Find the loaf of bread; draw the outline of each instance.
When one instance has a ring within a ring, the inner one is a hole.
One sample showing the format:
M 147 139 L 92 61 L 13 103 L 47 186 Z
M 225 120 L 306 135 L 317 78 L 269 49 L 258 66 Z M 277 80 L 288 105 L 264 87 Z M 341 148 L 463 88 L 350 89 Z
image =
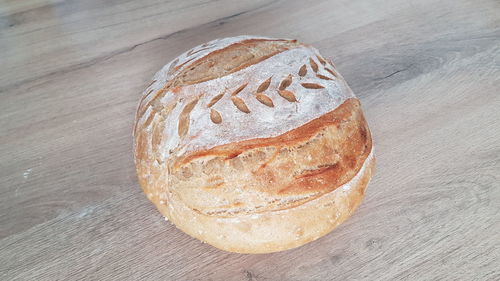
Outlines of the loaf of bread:
M 241 36 L 215 40 L 189 50 L 161 69 L 143 95 L 137 111 L 134 131 L 135 145 L 135 159 L 139 182 L 147 196 L 165 217 L 189 235 L 223 250 L 242 253 L 266 253 L 294 248 L 325 235 L 351 215 L 361 201 L 375 165 L 371 135 L 358 101 L 331 61 L 321 56 L 316 48 L 291 40 Z

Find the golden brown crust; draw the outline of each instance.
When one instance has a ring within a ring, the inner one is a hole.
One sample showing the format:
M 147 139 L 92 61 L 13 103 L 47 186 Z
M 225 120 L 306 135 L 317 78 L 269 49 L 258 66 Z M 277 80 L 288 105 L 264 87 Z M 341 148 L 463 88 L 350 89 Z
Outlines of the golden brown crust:
M 242 253 L 270 253 L 294 248 L 315 240 L 331 231 L 350 216 L 362 201 L 367 186 L 374 171 L 375 159 L 371 154 L 363 167 L 353 180 L 345 185 L 297 207 L 288 209 L 254 214 L 243 215 L 236 217 L 219 217 L 202 214 L 193 210 L 185 205 L 175 194 L 171 194 L 167 203 L 155 198 L 151 199 L 163 215 L 175 224 L 179 228 L 193 237 L 226 251 Z
M 263 253 L 283 250 L 302 245 L 327 233 L 348 217 L 360 202 L 374 167 L 371 136 L 359 103 L 341 77 L 332 76 L 326 67 L 334 68 L 313 50 L 291 40 L 248 39 L 209 52 L 201 58 L 188 57 L 168 66 L 167 78 L 157 77 L 162 84 L 155 86 L 155 91 L 146 91 L 138 109 L 134 131 L 136 166 L 140 184 L 149 198 L 165 216 L 190 235 L 225 250 L 246 253 Z M 259 73 L 253 68 L 242 69 L 260 63 L 261 70 L 277 67 L 278 72 Z M 223 84 L 211 79 L 229 75 Z M 192 55 L 203 51 L 202 46 L 187 53 Z M 289 51 L 263 62 L 267 58 L 291 48 Z M 300 61 L 291 59 L 293 52 L 301 57 Z M 246 130 L 245 135 L 237 135 L 239 128 Z M 186 147 L 192 141 L 198 141 L 197 146 Z M 205 87 L 197 84 L 203 81 L 207 81 Z M 197 91 L 187 91 L 191 86 Z M 199 123 L 205 118 L 208 123 Z
M 358 172 L 372 149 L 371 137 L 358 100 L 354 98 L 349 99 L 336 109 L 302 126 L 277 137 L 248 140 L 219 146 L 206 150 L 192 152 L 177 158 L 171 158 L 167 163 L 170 173 L 168 183 L 170 192 L 178 193 L 186 205 L 200 213 L 221 216 L 232 216 L 243 213 L 258 213 L 289 208 L 302 204 L 333 190 L 352 179 Z
M 352 143 L 358 151 L 365 144 L 371 148 L 371 139 L 366 122 L 361 110 L 359 100 L 352 98 L 346 101 L 336 109 L 291 131 L 276 137 L 253 139 L 224 145 L 215 147 L 208 150 L 192 152 L 177 159 L 174 167 L 178 168 L 178 166 L 190 162 L 197 158 L 207 156 L 217 156 L 229 159 L 233 158 L 248 150 L 260 147 L 276 146 L 293 146 L 294 144 L 310 140 L 315 135 L 326 127 L 333 126 L 339 129 L 341 124 L 351 121 L 359 123 L 359 131 Z M 348 132 L 339 132 L 345 134 Z
M 150 199 L 162 213 L 184 231 L 192 236 L 224 250 L 243 253 L 264 253 L 284 250 L 299 246 L 323 236 L 349 217 L 362 200 L 364 192 L 373 171 L 375 161 L 372 152 L 371 137 L 357 99 L 350 99 L 333 111 L 296 129 L 274 138 L 250 140 L 187 154 L 173 162 L 180 165 L 170 165 L 171 175 L 166 178 L 163 171 L 152 165 L 138 169 L 140 181 Z M 237 170 L 241 172 L 252 163 L 255 184 L 247 188 L 255 188 L 251 193 L 243 193 L 245 201 L 231 196 L 230 174 Z M 291 161 L 301 163 L 303 171 L 297 173 L 289 185 L 264 183 L 272 178 L 276 181 L 294 173 Z M 226 201 L 224 205 L 200 206 L 195 200 L 199 198 L 202 202 Z M 265 206 L 251 205 L 252 201 L 266 193 Z M 139 133 L 136 153 L 144 153 L 143 137 Z M 147 152 L 142 158 L 149 157 L 149 161 L 154 161 Z M 276 235 L 268 236 L 270 228 Z M 322 163 L 337 161 L 329 166 Z M 194 180 L 182 182 L 172 179 Z M 200 181 L 206 175 L 206 182 Z M 252 196 L 256 191 L 260 196 Z

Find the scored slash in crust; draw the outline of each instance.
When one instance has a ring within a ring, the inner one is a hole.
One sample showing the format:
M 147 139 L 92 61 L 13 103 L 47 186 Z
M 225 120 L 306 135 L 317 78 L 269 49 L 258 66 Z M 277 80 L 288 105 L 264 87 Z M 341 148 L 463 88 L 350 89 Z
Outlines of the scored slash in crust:
M 272 77 L 270 77 L 266 80 L 258 87 L 257 92 L 257 93 L 261 93 L 267 90 L 271 82 Z
M 315 76 L 320 79 L 325 80 L 334 80 L 330 77 L 319 73 L 319 64 L 323 69 L 334 77 L 338 77 L 337 73 L 328 67 L 333 65 L 319 55 L 314 55 L 320 64 L 317 63 L 313 57 L 309 57 L 309 64 Z M 189 127 L 189 117 L 190 113 L 196 105 L 199 99 L 196 99 L 184 106 L 179 118 L 178 133 L 181 137 L 187 134 Z M 268 107 L 275 107 L 272 98 L 263 93 L 268 90 L 272 82 L 272 76 L 261 83 L 257 88 L 255 98 L 262 104 Z M 296 102 L 298 101 L 294 93 L 286 89 L 293 83 L 293 74 L 289 74 L 279 83 L 277 93 L 283 98 L 289 102 Z M 240 111 L 249 114 L 250 110 L 245 102 L 242 98 L 236 97 L 241 91 L 247 87 L 248 83 L 244 83 L 231 92 L 231 100 L 234 106 Z M 210 119 L 215 124 L 220 124 L 222 121 L 221 113 L 212 107 L 224 97 L 225 93 L 221 92 L 212 98 L 207 104 L 207 108 L 210 108 Z M 309 89 L 323 89 L 325 86 L 315 83 L 304 82 L 299 84 L 304 88 Z M 186 64 L 189 60 L 180 65 L 176 65 L 179 59 L 175 59 L 170 66 L 168 72 L 172 72 Z M 300 78 L 305 77 L 308 73 L 306 64 L 303 64 L 300 68 L 297 73 Z M 198 50 L 193 49 L 187 53 L 191 55 L 209 48 L 202 48 Z M 151 116 L 144 122 L 148 124 L 152 121 L 153 117 Z M 145 96 L 147 96 L 154 91 L 150 90 Z M 156 81 L 152 81 L 149 87 Z
M 250 111 L 246 104 L 245 103 L 241 98 L 234 96 L 230 98 L 231 99 L 234 105 L 241 111 L 245 113 L 250 113 Z
M 209 108 L 216 104 L 224 95 L 224 93 L 221 93 L 217 95 L 213 98 L 211 100 L 207 105 L 208 108 L 209 106 Z
M 300 77 L 304 77 L 307 73 L 307 68 L 305 64 L 303 65 L 302 65 L 298 72 L 298 73 Z
M 297 102 L 297 100 L 295 96 L 291 91 L 287 90 L 278 90 L 278 94 L 285 99 L 290 102 Z
M 326 80 L 333 80 L 333 79 L 323 75 L 319 74 L 316 75 L 316 76 L 321 79 Z
M 269 107 L 274 107 L 274 103 L 273 103 L 272 99 L 264 94 L 260 93 L 259 92 L 256 96 L 256 99 L 263 104 Z
M 283 90 L 287 88 L 292 82 L 292 77 L 290 73 L 284 80 L 283 79 L 279 86 L 279 90 Z
M 339 78 L 338 77 L 338 75 L 334 71 L 330 69 L 325 67 L 325 70 L 331 74 L 335 77 Z
M 220 124 L 222 122 L 222 118 L 220 113 L 214 109 L 211 109 L 210 114 L 210 118 L 212 122 L 216 124 Z
M 246 83 L 242 85 L 235 90 L 233 91 L 231 95 L 234 96 L 235 96 L 243 90 L 248 84 L 249 83 Z
M 325 87 L 319 84 L 313 83 L 301 83 L 302 86 L 307 89 L 321 89 Z
M 187 133 L 189 128 L 190 116 L 191 111 L 192 111 L 199 100 L 199 98 L 198 98 L 185 105 L 180 114 L 178 126 L 178 134 L 180 137 L 184 137 Z
M 311 58 L 309 58 L 310 63 L 311 67 L 312 68 L 314 72 L 318 72 L 319 69 L 317 63 Z
M 316 55 L 317 58 L 322 65 L 326 65 L 326 61 L 321 57 L 322 56 Z

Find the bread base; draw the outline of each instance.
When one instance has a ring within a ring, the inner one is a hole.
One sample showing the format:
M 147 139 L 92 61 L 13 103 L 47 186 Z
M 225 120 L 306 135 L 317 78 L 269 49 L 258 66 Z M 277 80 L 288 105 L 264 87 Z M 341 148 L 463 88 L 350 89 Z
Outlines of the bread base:
M 173 193 L 168 194 L 169 205 L 152 197 L 153 202 L 164 216 L 173 222 L 177 227 L 195 238 L 226 251 L 241 253 L 265 253 L 281 251 L 297 247 L 319 238 L 328 233 L 349 217 L 361 202 L 375 166 L 375 160 L 372 149 L 364 164 L 355 177 L 345 184 L 322 196 L 298 206 L 288 209 L 228 217 L 209 216 L 196 211 L 188 207 Z

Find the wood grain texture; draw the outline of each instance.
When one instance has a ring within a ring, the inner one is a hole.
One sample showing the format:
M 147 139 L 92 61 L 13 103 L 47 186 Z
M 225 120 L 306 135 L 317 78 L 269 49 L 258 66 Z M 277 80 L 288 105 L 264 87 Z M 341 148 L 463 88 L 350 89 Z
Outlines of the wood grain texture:
M 1 0 L 0 5 L 0 239 L 0 280 L 424 280 L 500 280 L 500 3 L 494 0 L 420 1 L 375 0 L 339 1 L 211 1 L 96 1 Z M 141 93 L 157 70 L 170 60 L 189 48 L 215 38 L 241 34 L 294 38 L 315 45 L 326 58 L 330 57 L 361 100 L 374 137 L 378 163 L 376 174 L 367 191 L 366 199 L 353 217 L 327 236 L 294 250 L 264 255 L 243 255 L 226 253 L 192 239 L 165 221 L 147 200 L 137 184 L 132 154 L 132 129 L 135 111 Z

